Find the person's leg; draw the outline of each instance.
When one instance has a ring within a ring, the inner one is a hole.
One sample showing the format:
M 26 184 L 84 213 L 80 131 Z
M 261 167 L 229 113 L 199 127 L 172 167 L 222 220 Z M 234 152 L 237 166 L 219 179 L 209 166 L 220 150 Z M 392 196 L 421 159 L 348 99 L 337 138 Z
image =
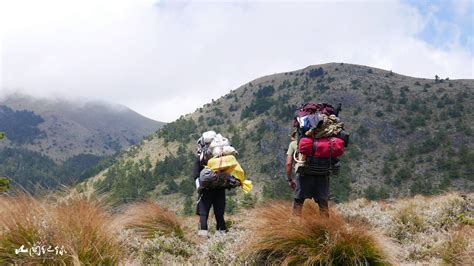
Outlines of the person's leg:
M 226 201 L 225 189 L 219 190 L 221 189 L 217 190 L 216 189 L 213 200 L 213 205 L 216 222 L 216 230 L 219 231 L 227 231 L 227 230 L 224 217 Z
M 300 216 L 302 212 L 302 208 L 305 200 L 304 198 L 302 199 L 295 198 L 294 200 L 293 209 L 293 215 Z
M 301 214 L 306 195 L 303 192 L 303 184 L 302 180 L 304 177 L 301 173 L 297 173 L 295 182 L 296 184 L 296 188 L 294 194 L 293 214 L 294 215 L 300 216 Z
M 212 200 L 210 191 L 203 191 L 202 195 L 200 195 L 200 199 L 197 206 L 197 213 L 200 217 L 199 222 L 199 230 L 200 230 L 199 234 L 203 235 L 207 233 L 208 227 L 207 221 L 208 219 L 210 208 L 211 208 Z M 202 231 L 207 231 L 205 232 Z
M 319 207 L 321 215 L 326 216 L 324 217 L 329 217 L 329 175 L 324 175 L 326 176 L 319 176 L 315 177 L 316 182 L 316 196 L 314 199 L 317 203 Z
M 318 199 L 314 198 L 315 202 L 318 204 L 320 212 L 321 215 L 325 217 L 329 217 L 329 209 L 328 200 L 322 199 Z
M 203 215 L 198 216 L 200 217 L 199 220 L 199 230 L 208 230 L 208 225 L 207 223 L 208 219 L 208 215 L 203 214 Z

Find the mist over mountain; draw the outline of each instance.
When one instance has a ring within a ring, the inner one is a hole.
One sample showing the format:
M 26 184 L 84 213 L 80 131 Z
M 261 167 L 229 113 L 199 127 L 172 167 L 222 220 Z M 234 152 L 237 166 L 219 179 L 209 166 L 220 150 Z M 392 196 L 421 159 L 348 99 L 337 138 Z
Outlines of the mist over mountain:
M 54 187 L 60 183 L 69 183 L 84 172 L 95 166 L 103 158 L 117 154 L 131 145 L 138 143 L 143 137 L 152 133 L 164 124 L 147 118 L 122 105 L 99 102 L 73 102 L 68 100 L 40 98 L 19 94 L 12 94 L 0 98 L 0 130 L 6 133 L 7 139 L 0 143 L 0 155 L 2 162 L 0 169 L 0 175 L 9 176 L 24 186 L 28 183 Z

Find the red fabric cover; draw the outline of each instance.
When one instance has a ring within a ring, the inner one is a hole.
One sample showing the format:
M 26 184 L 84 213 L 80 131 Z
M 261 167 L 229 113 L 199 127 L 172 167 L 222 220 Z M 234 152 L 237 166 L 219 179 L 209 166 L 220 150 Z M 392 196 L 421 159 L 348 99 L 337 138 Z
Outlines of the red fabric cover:
M 298 144 L 298 151 L 303 154 L 307 156 L 312 156 L 326 158 L 330 158 L 330 137 L 324 138 L 316 139 L 316 151 L 314 155 L 310 154 L 312 153 L 313 138 L 307 137 L 302 137 Z M 332 157 L 335 158 L 340 157 L 344 152 L 344 142 L 341 138 L 332 137 L 333 141 L 332 146 Z
M 295 113 L 295 117 L 293 122 L 293 126 L 296 128 L 300 128 L 300 125 L 296 118 L 301 117 L 318 112 L 323 114 L 330 115 L 335 114 L 335 110 L 333 106 L 329 104 L 325 103 L 319 103 L 317 104 L 309 102 L 310 103 L 305 103 L 300 110 L 299 110 Z
M 315 113 L 318 109 L 318 105 L 314 103 L 307 103 L 303 105 L 302 110 L 302 111 L 310 113 Z

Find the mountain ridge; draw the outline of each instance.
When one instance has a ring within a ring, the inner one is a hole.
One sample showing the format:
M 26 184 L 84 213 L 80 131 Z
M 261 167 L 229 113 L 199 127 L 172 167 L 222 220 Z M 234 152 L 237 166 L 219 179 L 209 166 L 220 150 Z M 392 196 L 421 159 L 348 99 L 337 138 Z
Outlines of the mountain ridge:
M 170 164 L 181 170 L 177 172 L 156 173 L 156 177 L 148 180 L 156 186 L 144 194 L 167 198 L 170 191 L 188 197 L 192 191 L 184 182 L 189 182 L 190 159 L 195 152 L 194 142 L 202 132 L 213 129 L 229 137 L 240 153 L 238 158 L 248 175 L 255 183 L 258 196 L 270 195 L 273 190 L 289 195 L 284 179 L 284 165 L 294 111 L 300 104 L 310 101 L 319 102 L 342 103 L 341 118 L 352 135 L 351 144 L 343 158 L 343 168 L 340 176 L 332 178 L 333 199 L 340 201 L 367 195 L 376 198 L 410 195 L 414 193 L 437 193 L 450 189 L 473 191 L 472 163 L 468 161 L 474 156 L 471 152 L 473 129 L 469 119 L 472 115 L 474 80 L 439 80 L 407 77 L 391 71 L 344 63 L 331 63 L 319 65 L 313 65 L 299 70 L 269 75 L 255 79 L 217 99 L 165 126 L 138 146 L 133 146 L 115 165 L 118 169 L 131 159 L 141 170 L 147 157 L 152 165 L 148 170 L 161 169 L 163 164 Z M 110 176 L 104 190 L 113 191 L 115 177 Z M 107 181 L 107 171 L 103 175 Z
M 58 162 L 60 162 L 79 154 L 88 153 L 101 156 L 110 155 L 122 149 L 112 145 L 121 145 L 125 148 L 131 144 L 135 144 L 143 138 L 158 129 L 163 123 L 144 117 L 125 106 L 101 102 L 82 102 L 76 103 L 68 100 L 40 98 L 19 94 L 11 94 L 0 99 L 0 105 L 9 107 L 14 111 L 29 110 L 42 117 L 46 120 L 38 125 L 39 129 L 46 133 L 45 137 L 36 139 L 36 143 L 26 143 L 22 146 L 26 149 L 39 152 Z M 90 143 L 95 138 L 103 138 L 103 142 L 107 142 L 105 147 L 99 147 Z M 56 139 L 55 143 L 47 143 L 48 137 Z M 9 146 L 15 143 L 5 141 L 4 146 Z
M 0 174 L 12 178 L 14 185 L 30 191 L 35 191 L 39 188 L 44 189 L 53 189 L 61 185 L 70 185 L 81 181 L 87 176 L 94 174 L 110 164 L 112 158 L 131 145 L 137 143 L 144 137 L 155 131 L 164 124 L 142 116 L 125 106 L 101 102 L 73 102 L 69 100 L 38 98 L 21 94 L 11 94 L 0 98 L 0 131 L 5 131 L 7 136 L 0 144 Z

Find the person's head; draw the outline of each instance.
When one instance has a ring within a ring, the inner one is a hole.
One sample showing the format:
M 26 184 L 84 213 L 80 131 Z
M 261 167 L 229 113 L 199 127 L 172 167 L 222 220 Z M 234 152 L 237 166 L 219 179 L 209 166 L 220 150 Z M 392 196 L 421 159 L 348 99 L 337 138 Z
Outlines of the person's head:
M 296 130 L 292 130 L 292 133 L 291 131 L 290 136 L 292 140 L 296 140 L 296 135 L 297 131 Z

